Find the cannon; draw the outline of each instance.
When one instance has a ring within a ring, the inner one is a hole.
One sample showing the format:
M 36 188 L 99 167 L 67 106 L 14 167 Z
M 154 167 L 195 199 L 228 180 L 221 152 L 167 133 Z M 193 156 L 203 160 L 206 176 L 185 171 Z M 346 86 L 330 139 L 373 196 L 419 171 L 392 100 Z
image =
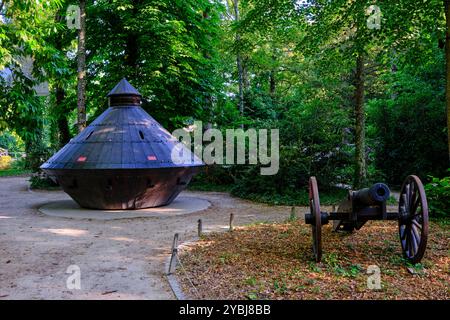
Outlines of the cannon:
M 388 212 L 386 202 L 390 196 L 390 189 L 386 184 L 377 183 L 368 188 L 355 191 L 349 190 L 348 197 L 339 203 L 337 211 L 329 212 L 321 212 L 317 181 L 315 177 L 309 177 L 309 202 L 310 212 L 305 215 L 305 223 L 311 225 L 312 231 L 312 247 L 316 262 L 320 262 L 322 255 L 322 249 L 321 230 L 323 226 L 333 220 L 333 232 L 352 232 L 360 229 L 368 220 L 397 220 L 401 247 L 404 257 L 413 264 L 420 262 L 426 250 L 428 231 L 428 206 L 426 196 L 422 182 L 416 175 L 410 175 L 405 180 L 401 188 L 398 207 L 398 212 Z

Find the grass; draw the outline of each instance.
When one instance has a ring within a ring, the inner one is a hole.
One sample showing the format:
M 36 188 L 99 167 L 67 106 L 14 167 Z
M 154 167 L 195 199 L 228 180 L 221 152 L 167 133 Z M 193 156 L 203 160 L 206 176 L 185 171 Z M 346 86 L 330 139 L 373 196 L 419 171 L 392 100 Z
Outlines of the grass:
M 293 220 L 280 223 L 256 224 L 236 228 L 234 232 L 208 234 L 204 239 L 180 254 L 184 265 L 190 277 L 195 280 L 198 291 L 204 294 L 199 298 L 208 299 L 379 299 L 450 299 L 449 269 L 450 255 L 448 248 L 449 229 L 447 223 L 431 221 L 430 226 L 427 252 L 420 264 L 412 265 L 402 257 L 396 223 L 381 221 L 370 221 L 360 230 L 346 236 L 331 232 L 331 225 L 324 226 L 322 235 L 323 247 L 322 263 L 315 263 L 312 252 L 310 228 L 301 221 Z M 371 264 L 379 267 L 381 279 L 381 289 L 369 289 L 367 283 Z M 181 280 L 184 290 L 189 294 L 189 285 Z
M 386 200 L 387 205 L 397 205 L 398 202 L 396 198 L 392 195 L 391 195 L 387 201 Z
M 15 168 L 11 168 L 11 169 L 0 170 L 0 177 L 21 176 L 28 175 L 32 174 L 31 170 Z

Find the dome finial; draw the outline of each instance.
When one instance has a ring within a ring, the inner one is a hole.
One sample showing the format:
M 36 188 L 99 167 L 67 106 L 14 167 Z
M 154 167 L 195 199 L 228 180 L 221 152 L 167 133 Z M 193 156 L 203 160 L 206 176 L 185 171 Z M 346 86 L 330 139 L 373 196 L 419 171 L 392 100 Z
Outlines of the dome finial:
M 128 95 L 142 96 L 127 80 L 126 78 L 122 78 L 116 86 L 109 92 L 107 96 Z

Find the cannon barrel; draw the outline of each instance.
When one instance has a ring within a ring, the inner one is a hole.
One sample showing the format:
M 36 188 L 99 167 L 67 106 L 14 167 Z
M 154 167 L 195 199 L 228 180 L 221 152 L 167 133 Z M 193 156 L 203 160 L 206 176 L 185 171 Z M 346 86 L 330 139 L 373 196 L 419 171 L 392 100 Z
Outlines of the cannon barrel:
M 353 192 L 353 200 L 359 204 L 364 206 L 365 205 L 373 205 L 382 202 L 386 201 L 390 196 L 390 189 L 386 184 L 382 183 L 376 183 L 369 188 L 361 189 Z

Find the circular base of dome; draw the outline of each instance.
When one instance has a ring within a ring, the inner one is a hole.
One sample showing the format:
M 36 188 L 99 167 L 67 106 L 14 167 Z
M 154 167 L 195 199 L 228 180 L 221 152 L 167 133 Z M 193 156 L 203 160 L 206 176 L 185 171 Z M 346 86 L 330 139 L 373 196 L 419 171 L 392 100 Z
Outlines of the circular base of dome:
M 204 210 L 210 207 L 211 203 L 206 200 L 193 197 L 179 196 L 171 203 L 165 206 L 142 209 L 134 210 L 103 210 L 82 208 L 73 200 L 68 200 L 54 201 L 46 204 L 40 207 L 39 211 L 44 214 L 49 216 L 74 219 L 110 220 L 119 219 L 142 218 L 168 218 L 176 216 L 184 215 Z
M 193 175 L 199 171 L 201 167 L 191 167 L 156 168 L 152 169 L 88 169 L 84 170 L 72 169 L 44 169 L 48 176 L 60 185 L 66 193 L 82 207 L 97 210 L 123 210 L 140 209 L 163 206 L 170 204 L 188 185 Z

